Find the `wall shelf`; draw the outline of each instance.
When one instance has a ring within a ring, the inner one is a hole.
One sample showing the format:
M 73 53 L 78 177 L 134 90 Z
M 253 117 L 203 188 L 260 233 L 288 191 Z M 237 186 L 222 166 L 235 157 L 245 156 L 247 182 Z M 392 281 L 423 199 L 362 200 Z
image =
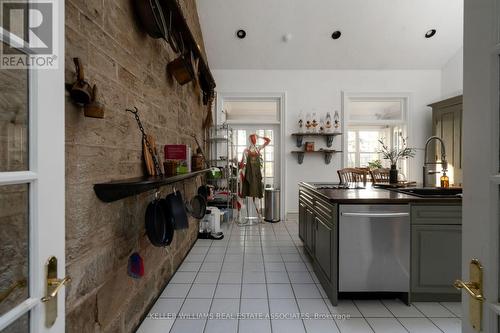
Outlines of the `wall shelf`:
M 202 170 L 170 177 L 160 176 L 155 176 L 139 177 L 113 181 L 105 183 L 95 184 L 94 187 L 94 191 L 99 199 L 104 202 L 111 202 L 152 190 L 170 184 L 197 176 L 210 171 L 211 169 L 207 168 Z
M 338 133 L 334 132 L 336 133 L 292 133 L 291 135 L 295 137 L 296 139 L 296 146 L 300 148 L 303 144 L 303 138 L 306 137 L 315 137 L 319 136 L 321 137 L 325 137 L 327 147 L 331 147 L 332 146 L 334 137 L 337 136 L 342 135 L 342 133 Z
M 325 164 L 330 164 L 333 154 L 337 153 L 341 153 L 343 151 L 321 149 L 323 150 L 311 151 L 294 151 L 290 152 L 297 155 L 298 164 L 302 164 L 304 159 L 304 155 L 307 154 L 312 154 L 317 153 L 324 154 Z

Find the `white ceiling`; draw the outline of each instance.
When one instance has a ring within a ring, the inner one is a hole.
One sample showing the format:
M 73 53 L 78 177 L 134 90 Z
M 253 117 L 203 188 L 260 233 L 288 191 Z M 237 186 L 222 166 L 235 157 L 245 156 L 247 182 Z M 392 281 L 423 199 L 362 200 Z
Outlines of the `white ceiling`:
M 197 0 L 198 12 L 210 66 L 214 69 L 440 69 L 461 48 L 463 37 L 463 0 Z M 247 30 L 247 37 L 241 41 L 235 35 L 239 28 Z M 429 39 L 424 38 L 425 32 L 432 28 L 437 30 L 436 36 Z M 336 41 L 330 37 L 334 30 L 342 30 L 342 37 Z M 293 38 L 288 42 L 283 42 L 283 36 L 289 33 Z

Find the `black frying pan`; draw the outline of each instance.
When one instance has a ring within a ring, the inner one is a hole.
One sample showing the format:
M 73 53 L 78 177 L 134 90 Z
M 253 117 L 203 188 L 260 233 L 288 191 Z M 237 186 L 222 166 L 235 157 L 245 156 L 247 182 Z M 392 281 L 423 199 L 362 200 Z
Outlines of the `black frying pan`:
M 173 224 L 172 217 L 169 212 L 165 207 L 165 199 L 151 201 L 146 210 L 146 232 L 149 239 L 154 246 L 161 247 L 166 246 L 170 244 L 173 238 L 174 232 L 174 228 Z
M 188 229 L 188 219 L 186 211 L 184 202 L 181 194 L 178 190 L 166 196 L 165 200 L 166 202 L 166 208 L 170 213 L 175 225 L 175 229 Z
M 151 37 L 156 39 L 161 38 L 166 39 L 167 33 L 167 28 L 166 23 L 161 6 L 159 0 L 134 0 L 135 6 L 136 11 L 144 29 Z

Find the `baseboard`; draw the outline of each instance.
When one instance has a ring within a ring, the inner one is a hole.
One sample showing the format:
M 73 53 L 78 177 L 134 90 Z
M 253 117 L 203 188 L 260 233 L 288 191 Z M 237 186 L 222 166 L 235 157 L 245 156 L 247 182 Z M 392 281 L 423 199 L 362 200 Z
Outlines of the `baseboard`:
M 290 211 L 286 213 L 286 219 L 289 220 L 289 219 L 298 220 L 298 217 L 299 213 L 295 211 Z

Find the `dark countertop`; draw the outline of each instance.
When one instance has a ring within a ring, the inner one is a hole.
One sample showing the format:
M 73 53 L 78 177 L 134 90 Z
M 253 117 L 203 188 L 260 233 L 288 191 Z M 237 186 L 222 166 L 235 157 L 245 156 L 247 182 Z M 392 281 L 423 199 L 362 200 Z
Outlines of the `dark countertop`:
M 463 200 L 459 197 L 419 197 L 397 192 L 393 190 L 374 188 L 369 185 L 363 189 L 318 189 L 314 183 L 299 182 L 299 185 L 313 191 L 333 203 L 342 204 L 399 204 L 416 203 L 439 204 L 461 204 Z

